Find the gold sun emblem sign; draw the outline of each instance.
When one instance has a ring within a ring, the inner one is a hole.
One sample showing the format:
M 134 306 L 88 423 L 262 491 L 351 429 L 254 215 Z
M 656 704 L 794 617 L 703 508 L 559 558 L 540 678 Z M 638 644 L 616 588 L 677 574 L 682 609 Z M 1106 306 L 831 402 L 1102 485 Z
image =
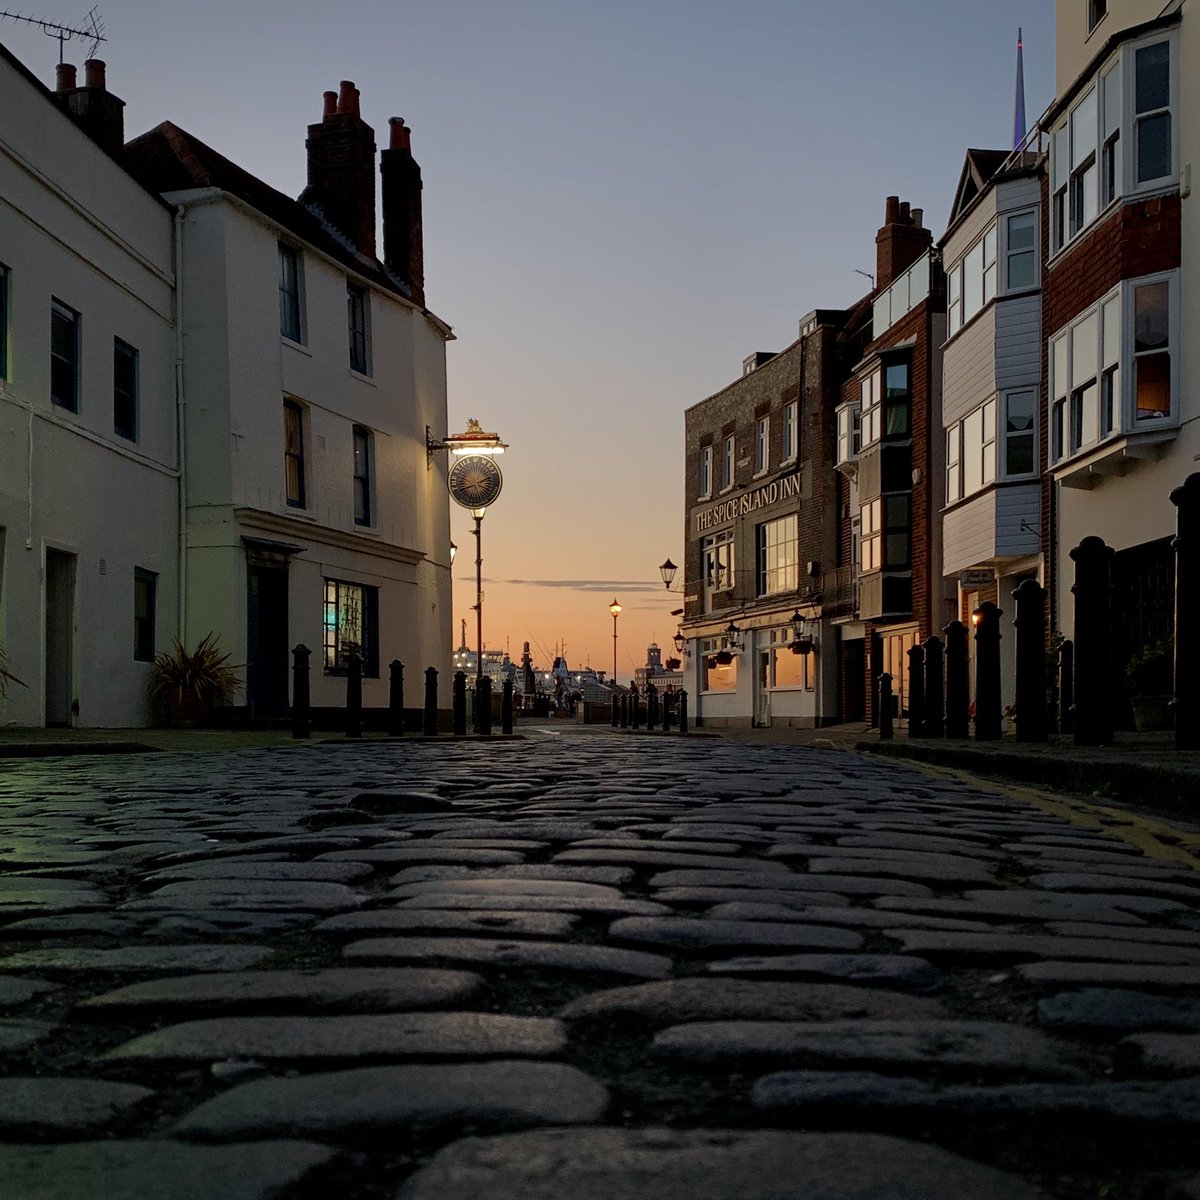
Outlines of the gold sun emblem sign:
M 486 508 L 494 503 L 502 490 L 502 475 L 500 469 L 491 457 L 480 455 L 470 455 L 458 459 L 451 468 L 448 479 L 448 488 L 453 499 L 462 506 L 469 509 Z

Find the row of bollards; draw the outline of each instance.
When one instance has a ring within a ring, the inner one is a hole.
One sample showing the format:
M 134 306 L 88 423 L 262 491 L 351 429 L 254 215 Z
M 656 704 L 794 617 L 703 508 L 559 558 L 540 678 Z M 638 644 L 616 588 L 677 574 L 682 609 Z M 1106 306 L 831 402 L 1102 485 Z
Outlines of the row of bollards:
M 688 734 L 688 695 L 684 689 L 661 692 L 653 685 L 649 684 L 641 691 L 634 684 L 628 692 L 614 695 L 611 706 L 610 727 L 654 730 L 660 728 L 664 732 L 676 731 L 682 735 Z
M 310 651 L 304 644 L 293 648 L 292 735 L 295 740 L 311 737 Z M 363 734 L 362 657 L 352 652 L 348 657 L 345 716 L 345 736 L 358 739 Z M 402 737 L 405 731 L 404 684 L 404 664 L 394 660 L 389 666 L 389 697 L 386 730 L 389 737 Z M 439 730 L 438 687 L 438 669 L 430 666 L 425 672 L 424 702 L 420 724 L 423 736 L 436 737 Z M 475 732 L 483 736 L 492 735 L 491 679 L 485 676 L 476 680 Z M 452 728 L 455 736 L 466 736 L 466 674 L 460 671 L 455 673 L 452 685 Z M 501 711 L 502 732 L 509 736 L 513 731 L 513 680 L 507 679 L 503 684 Z

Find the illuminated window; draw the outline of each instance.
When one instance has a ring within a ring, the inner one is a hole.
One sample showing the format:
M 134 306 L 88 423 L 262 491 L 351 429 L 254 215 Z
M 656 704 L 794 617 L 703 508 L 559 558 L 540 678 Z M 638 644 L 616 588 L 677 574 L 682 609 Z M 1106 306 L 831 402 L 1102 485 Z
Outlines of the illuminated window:
M 1171 414 L 1171 369 L 1169 287 L 1165 279 L 1133 288 L 1133 354 L 1135 415 L 1138 422 L 1165 418 Z
M 700 647 L 703 676 L 702 689 L 708 692 L 731 692 L 737 690 L 738 656 L 729 652 L 725 646 L 724 638 L 701 639 Z
M 816 651 L 810 648 L 807 653 L 801 654 L 793 650 L 794 633 L 789 625 L 771 631 L 770 638 L 771 647 L 770 686 L 777 689 L 794 689 L 815 690 L 816 662 Z
M 861 448 L 866 448 L 879 440 L 882 432 L 882 370 L 877 370 L 860 382 L 860 440 Z
M 324 668 L 326 674 L 345 674 L 349 668 L 349 654 L 356 652 L 361 656 L 363 676 L 378 677 L 378 593 L 376 588 L 339 580 L 325 579 L 323 635 L 324 639 Z
M 766 595 L 795 590 L 798 585 L 798 519 L 795 513 L 757 526 L 757 554 L 758 596 Z
M 876 498 L 861 507 L 860 542 L 860 569 L 864 574 L 882 569 L 882 498 Z

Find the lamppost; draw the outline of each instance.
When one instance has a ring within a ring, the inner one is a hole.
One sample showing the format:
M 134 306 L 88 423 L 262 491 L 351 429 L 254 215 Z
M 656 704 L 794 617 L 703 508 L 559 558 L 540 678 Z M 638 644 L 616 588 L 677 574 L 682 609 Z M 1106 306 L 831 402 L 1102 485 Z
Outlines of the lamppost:
M 426 427 L 427 466 L 431 465 L 434 451 L 448 450 L 456 459 L 448 474 L 448 487 L 451 497 L 460 505 L 470 510 L 475 522 L 474 534 L 476 541 L 476 603 L 474 607 L 477 617 L 477 688 L 484 677 L 483 655 L 481 526 L 488 507 L 496 501 L 502 489 L 503 476 L 493 458 L 503 453 L 507 447 L 498 434 L 484 431 L 476 419 L 468 419 L 466 432 L 439 440 L 433 438 L 430 428 Z
M 618 636 L 617 627 L 617 620 L 622 608 L 615 597 L 609 607 L 610 612 L 613 618 L 613 640 L 614 644 L 613 655 L 613 675 L 612 680 L 614 690 L 617 685 L 617 667 L 618 663 L 617 652 L 617 640 Z

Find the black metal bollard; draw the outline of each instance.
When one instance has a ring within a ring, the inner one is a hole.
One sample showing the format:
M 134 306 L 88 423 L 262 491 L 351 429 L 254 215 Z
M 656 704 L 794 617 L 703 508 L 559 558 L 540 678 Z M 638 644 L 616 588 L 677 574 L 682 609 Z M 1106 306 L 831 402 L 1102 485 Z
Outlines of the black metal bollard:
M 1176 561 L 1174 640 L 1174 745 L 1177 750 L 1200 750 L 1200 636 L 1197 632 L 1197 622 L 1193 620 L 1200 595 L 1200 474 L 1193 474 L 1169 494 L 1177 509 L 1177 534 L 1173 542 Z
M 661 720 L 663 732 L 668 733 L 671 731 L 673 719 L 673 711 L 674 693 L 669 690 L 663 693 L 661 700 Z
M 970 703 L 968 630 L 961 621 L 955 620 L 944 628 L 945 639 L 946 708 L 945 737 L 964 739 L 969 736 L 969 711 Z
M 657 689 L 653 684 L 648 683 L 646 688 L 647 706 L 647 729 L 652 731 L 657 728 L 659 721 L 659 701 Z
M 925 653 L 925 736 L 932 738 L 945 738 L 944 657 L 944 645 L 940 638 L 933 636 L 924 643 Z
M 631 685 L 629 696 L 631 708 L 631 727 L 635 730 L 639 729 L 641 718 L 639 700 L 639 694 L 636 685 Z
M 362 733 L 362 660 L 358 652 L 351 652 L 348 656 L 347 690 L 346 697 L 346 726 L 345 735 L 350 738 L 359 738 Z
M 678 703 L 679 731 L 680 735 L 686 735 L 688 732 L 688 695 L 686 690 L 680 690 L 678 694 Z
M 909 739 L 925 737 L 925 648 L 921 645 L 915 645 L 907 652 L 909 689 L 908 696 L 908 733 Z
M 438 672 L 436 668 L 430 667 L 425 670 L 425 690 L 423 714 L 423 734 L 427 737 L 436 737 L 438 730 Z
M 1111 567 L 1114 551 L 1097 536 L 1088 536 L 1069 553 L 1076 564 L 1075 581 L 1072 591 L 1075 597 L 1076 693 L 1074 743 L 1081 746 L 1112 745 L 1113 736 L 1112 609 Z
M 624 729 L 628 727 L 629 714 L 628 711 L 628 698 L 625 693 L 621 693 L 618 698 L 619 716 L 619 722 L 620 728 Z
M 1021 583 L 1014 592 L 1016 611 L 1016 690 L 1017 742 L 1045 742 L 1048 738 L 1048 722 L 1045 667 L 1046 591 L 1031 577 Z
M 404 665 L 396 659 L 389 664 L 389 712 L 388 735 L 394 737 L 404 736 Z
M 892 676 L 885 672 L 878 677 L 878 700 L 880 740 L 892 740 L 894 736 Z
M 311 735 L 310 668 L 311 651 L 301 643 L 292 650 L 293 659 L 292 718 L 292 739 L 308 739 Z
M 453 735 L 459 737 L 466 735 L 466 674 L 462 671 L 456 671 L 453 676 L 452 683 L 452 705 Z
M 610 699 L 610 724 L 612 728 L 618 728 L 620 723 L 619 704 L 618 702 L 619 698 L 614 689 Z
M 476 712 L 477 732 L 482 736 L 492 736 L 491 678 L 487 676 L 482 676 L 477 679 L 476 696 Z
M 1003 716 L 1001 686 L 1000 649 L 1001 634 L 1000 625 L 1001 610 L 992 602 L 983 602 L 972 616 L 975 621 L 976 664 L 975 739 L 979 741 L 999 740 L 1002 735 L 1002 722 Z
M 1059 683 L 1060 705 L 1059 728 L 1063 734 L 1073 733 L 1074 727 L 1074 643 L 1068 639 L 1063 642 L 1060 649 L 1059 666 Z
M 511 678 L 507 678 L 503 681 L 502 688 L 501 717 L 503 735 L 511 735 L 513 731 L 513 682 Z

